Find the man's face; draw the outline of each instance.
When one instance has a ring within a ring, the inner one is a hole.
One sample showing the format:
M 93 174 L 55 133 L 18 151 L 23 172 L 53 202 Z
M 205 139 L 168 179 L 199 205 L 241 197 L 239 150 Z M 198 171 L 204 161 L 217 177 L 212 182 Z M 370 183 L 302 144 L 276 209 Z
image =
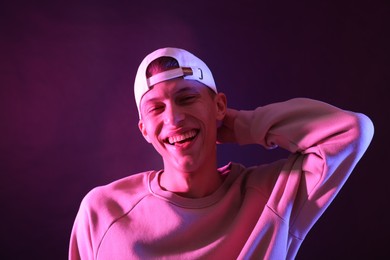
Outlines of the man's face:
M 163 158 L 165 170 L 173 170 L 183 172 L 195 172 L 205 165 L 216 163 L 216 143 L 217 121 L 223 119 L 224 114 L 226 107 L 226 101 L 223 94 L 210 95 L 208 88 L 202 84 L 196 81 L 177 78 L 156 84 L 153 88 L 144 95 L 141 101 L 141 119 L 139 123 L 139 127 L 146 140 L 154 146 L 154 147 Z

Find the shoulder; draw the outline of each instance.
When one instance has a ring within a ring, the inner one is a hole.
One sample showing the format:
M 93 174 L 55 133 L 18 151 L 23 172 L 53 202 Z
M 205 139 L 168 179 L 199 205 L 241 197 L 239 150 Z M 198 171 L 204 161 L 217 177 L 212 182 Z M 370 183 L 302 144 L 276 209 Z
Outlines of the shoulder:
M 112 215 L 124 214 L 127 212 L 144 197 L 149 194 L 148 183 L 148 179 L 151 172 L 142 172 L 114 181 L 106 185 L 96 187 L 86 194 L 82 201 L 81 206 L 84 210 L 100 212 L 98 214 L 114 214 Z
M 270 194 L 283 168 L 286 164 L 288 160 L 286 159 L 281 159 L 273 162 L 249 167 L 246 167 L 241 164 L 237 163 L 232 163 L 231 170 L 239 173 L 238 175 L 242 177 L 242 182 L 246 183 L 242 186 L 248 189 L 249 188 L 253 188 L 259 191 L 261 190 L 261 193 Z

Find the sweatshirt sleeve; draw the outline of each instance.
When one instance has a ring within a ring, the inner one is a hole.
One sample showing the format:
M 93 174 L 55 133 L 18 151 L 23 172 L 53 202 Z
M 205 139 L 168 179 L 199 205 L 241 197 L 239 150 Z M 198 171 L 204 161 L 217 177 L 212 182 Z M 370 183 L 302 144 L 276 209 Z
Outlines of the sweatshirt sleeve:
M 90 260 L 95 259 L 95 255 L 97 246 L 96 241 L 97 241 L 96 236 L 93 231 L 97 221 L 97 214 L 91 209 L 90 205 L 90 201 L 91 193 L 89 193 L 82 201 L 78 212 L 72 228 L 70 239 L 68 257 L 69 260 Z
M 281 147 L 291 152 L 291 154 L 284 164 L 276 179 L 270 195 L 268 206 L 290 225 L 290 234 L 302 240 L 309 230 L 334 198 L 368 147 L 373 137 L 374 129 L 372 121 L 363 114 L 344 110 L 320 101 L 304 98 L 296 98 L 289 100 L 260 107 L 252 111 L 240 111 L 235 122 L 235 133 L 239 144 L 260 144 L 267 148 Z
M 240 111 L 235 124 L 235 130 L 237 139 L 240 144 L 251 144 L 255 143 L 260 144 L 267 148 L 272 148 L 279 146 L 291 152 L 298 152 L 303 151 L 312 146 L 326 142 L 330 139 L 342 143 L 356 143 L 360 147 L 355 147 L 363 153 L 367 148 L 373 136 L 373 125 L 370 119 L 366 116 L 362 114 L 343 110 L 323 102 L 305 98 L 296 98 L 284 102 L 280 102 L 257 108 L 253 111 Z

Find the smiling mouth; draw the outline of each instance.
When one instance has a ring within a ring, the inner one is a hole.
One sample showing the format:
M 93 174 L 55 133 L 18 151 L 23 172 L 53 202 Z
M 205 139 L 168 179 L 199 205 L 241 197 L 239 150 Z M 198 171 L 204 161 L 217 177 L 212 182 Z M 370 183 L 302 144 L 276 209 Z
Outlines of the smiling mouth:
M 186 142 L 192 141 L 197 135 L 198 133 L 199 132 L 195 130 L 191 130 L 189 131 L 179 135 L 172 136 L 166 139 L 166 142 L 171 145 L 182 144 Z

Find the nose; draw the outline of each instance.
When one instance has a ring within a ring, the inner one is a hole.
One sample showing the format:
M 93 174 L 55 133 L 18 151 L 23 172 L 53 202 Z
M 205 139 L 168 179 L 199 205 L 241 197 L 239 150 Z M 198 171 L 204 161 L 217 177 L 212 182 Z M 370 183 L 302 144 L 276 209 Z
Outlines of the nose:
M 181 108 L 174 104 L 171 104 L 166 107 L 164 115 L 164 124 L 168 125 L 169 124 L 174 125 L 178 125 L 184 120 L 185 116 Z

